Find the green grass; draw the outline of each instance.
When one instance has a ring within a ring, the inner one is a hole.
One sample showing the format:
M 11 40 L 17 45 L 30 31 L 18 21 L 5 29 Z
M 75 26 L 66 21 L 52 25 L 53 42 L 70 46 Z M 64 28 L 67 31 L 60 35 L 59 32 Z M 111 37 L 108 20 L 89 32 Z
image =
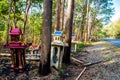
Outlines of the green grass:
M 58 78 L 56 77 L 52 80 L 58 80 Z
M 111 56 L 107 57 L 106 61 L 107 60 L 108 61 L 112 60 L 112 57 Z
M 84 49 L 85 45 L 86 44 L 80 43 L 78 43 L 77 47 L 77 51 L 82 51 Z

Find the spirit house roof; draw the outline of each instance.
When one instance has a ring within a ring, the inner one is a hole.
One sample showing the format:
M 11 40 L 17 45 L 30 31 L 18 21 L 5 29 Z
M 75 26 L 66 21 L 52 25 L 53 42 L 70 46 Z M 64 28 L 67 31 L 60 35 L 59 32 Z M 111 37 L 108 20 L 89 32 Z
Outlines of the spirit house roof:
M 13 28 L 11 29 L 9 34 L 12 35 L 18 35 L 22 34 L 21 29 L 19 28 Z
M 76 37 L 76 35 L 74 34 L 72 34 L 71 37 L 72 38 Z
M 56 36 L 62 36 L 63 32 L 61 31 L 55 31 L 53 35 Z

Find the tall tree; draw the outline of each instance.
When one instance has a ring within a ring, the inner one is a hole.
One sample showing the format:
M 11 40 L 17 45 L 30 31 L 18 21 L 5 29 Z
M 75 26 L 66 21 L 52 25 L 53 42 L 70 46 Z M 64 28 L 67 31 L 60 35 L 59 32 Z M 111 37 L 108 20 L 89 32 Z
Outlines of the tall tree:
M 98 26 L 100 29 L 102 25 L 107 24 L 110 20 L 111 17 L 114 13 L 113 14 L 114 10 L 114 9 L 112 5 L 113 5 L 113 4 L 112 0 L 97 0 L 93 1 L 89 1 L 91 2 L 91 7 L 92 5 L 90 14 L 91 20 L 90 35 L 94 35 L 97 34 L 93 32 L 96 31 L 97 33 Z M 92 6 L 93 5 L 95 6 Z
M 61 5 L 61 0 L 57 0 L 56 9 L 56 15 L 55 26 L 55 30 L 60 30 L 60 17 Z
M 8 14 L 8 25 L 6 33 L 7 34 L 6 37 L 6 46 L 8 43 L 9 38 L 9 34 L 10 22 L 10 14 L 12 7 L 12 0 L 10 0 L 10 4 Z
M 86 7 L 87 3 L 86 2 L 88 1 L 85 0 L 83 1 L 82 2 L 83 6 L 81 7 L 83 8 L 82 11 L 81 16 L 82 14 L 81 19 L 82 17 L 80 28 L 81 33 L 81 37 L 80 37 L 83 42 L 85 38 L 85 30 L 86 18 L 86 12 L 87 8 L 86 10 L 87 6 Z
M 87 13 L 83 13 L 87 15 L 85 17 L 85 21 L 84 32 L 85 30 L 84 35 L 84 42 L 86 43 L 88 40 L 88 17 L 89 13 L 88 15 L 89 11 L 88 8 L 89 10 L 89 0 L 86 0 L 86 11 L 85 12 Z
M 43 14 L 43 20 L 42 35 L 42 39 L 41 54 L 40 62 L 39 73 L 42 75 L 46 75 L 50 73 L 50 59 L 51 45 L 51 35 L 52 21 L 52 0 L 44 0 L 43 5 L 43 11 L 44 9 Z
M 26 7 L 26 9 L 24 19 L 23 32 L 25 35 L 25 29 L 28 19 L 28 13 L 30 8 L 31 0 L 27 0 L 26 4 L 27 2 Z
M 65 5 L 64 7 L 65 3 L 65 0 L 62 0 L 61 13 L 61 23 L 60 27 L 61 25 L 60 30 L 63 30 L 64 22 L 64 9 Z
M 18 27 L 16 25 L 16 16 L 15 18 L 16 10 L 16 0 L 14 0 L 13 3 L 14 7 L 13 5 L 14 11 L 13 9 L 14 17 L 13 21 L 14 27 Z
M 67 15 L 65 29 L 66 33 L 65 34 L 65 42 L 68 43 L 68 47 L 65 48 L 65 52 L 63 58 L 63 63 L 68 64 L 70 64 L 70 59 L 71 45 L 71 37 L 72 31 L 73 21 L 74 7 L 74 0 L 68 0 L 68 4 Z

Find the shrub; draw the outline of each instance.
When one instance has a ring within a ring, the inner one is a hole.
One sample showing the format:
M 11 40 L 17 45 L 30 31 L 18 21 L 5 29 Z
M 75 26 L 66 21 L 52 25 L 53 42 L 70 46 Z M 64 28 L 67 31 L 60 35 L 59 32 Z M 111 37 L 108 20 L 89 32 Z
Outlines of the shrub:
M 82 51 L 85 46 L 83 43 L 79 43 L 77 46 L 77 51 Z

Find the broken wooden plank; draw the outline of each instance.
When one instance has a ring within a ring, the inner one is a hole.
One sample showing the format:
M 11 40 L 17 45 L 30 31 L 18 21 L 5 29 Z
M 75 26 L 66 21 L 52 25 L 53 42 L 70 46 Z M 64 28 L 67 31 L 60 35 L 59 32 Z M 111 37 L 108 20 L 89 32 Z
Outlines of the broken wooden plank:
M 74 80 L 79 80 L 79 79 L 86 69 L 88 67 L 83 67 L 85 68 L 81 71 L 83 72 L 80 72 L 80 73 L 76 79 Z
M 91 63 L 89 61 L 89 63 L 81 61 L 75 58 L 71 57 L 71 59 L 79 63 L 80 64 L 82 64 L 84 66 L 89 66 L 101 63 L 102 62 L 107 62 L 105 61 L 99 61 Z
M 82 66 L 89 66 L 101 63 L 101 62 L 105 62 L 103 61 L 96 61 L 98 62 L 88 63 L 87 63 Z
M 79 60 L 73 57 L 71 57 L 71 59 L 81 64 L 85 64 L 85 62 Z

